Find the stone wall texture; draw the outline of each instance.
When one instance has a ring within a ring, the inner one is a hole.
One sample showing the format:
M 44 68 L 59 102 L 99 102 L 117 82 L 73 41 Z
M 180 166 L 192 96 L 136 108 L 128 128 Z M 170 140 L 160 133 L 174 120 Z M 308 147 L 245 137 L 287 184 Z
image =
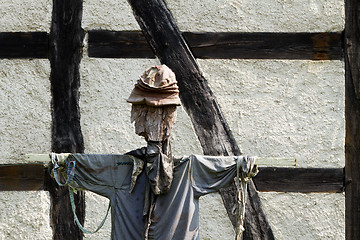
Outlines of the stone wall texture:
M 243 152 L 250 155 L 298 158 L 298 167 L 344 167 L 344 63 L 340 61 L 241 60 L 197 60 L 213 91 L 228 122 Z M 261 1 L 245 0 L 205 0 L 201 1 L 179 0 L 165 0 L 182 31 L 297 32 L 342 31 L 344 27 L 344 0 L 265 0 Z M 80 92 L 81 124 L 87 153 L 122 153 L 145 145 L 145 141 L 135 134 L 130 119 L 131 105 L 126 102 L 135 82 L 146 68 L 159 63 L 157 59 L 98 59 L 86 57 L 86 41 L 81 65 L 81 85 Z M 1 59 L 0 64 L 0 163 L 14 163 L 19 155 L 25 153 L 49 153 L 51 146 L 50 85 L 49 81 L 50 67 L 48 60 L 13 60 Z M 277 240 L 302 239 L 344 239 L 344 194 L 259 193 Z M 47 192 L 0 192 L 0 239 L 51 239 L 51 229 L 49 223 L 49 198 Z M 52 0 L 0 0 L 0 32 L 13 31 L 49 31 L 51 18 Z M 93 29 L 114 30 L 140 30 L 126 0 L 84 0 L 83 27 L 86 31 Z M 219 194 L 212 194 L 201 198 L 201 239 L 233 239 L 234 233 Z M 178 107 L 178 119 L 172 137 L 174 155 L 202 154 L 202 151 L 189 118 L 183 109 Z M 104 216 L 108 200 L 87 192 L 86 227 L 94 229 Z M 103 228 L 96 235 L 85 235 L 85 239 L 110 239 L 110 219 Z

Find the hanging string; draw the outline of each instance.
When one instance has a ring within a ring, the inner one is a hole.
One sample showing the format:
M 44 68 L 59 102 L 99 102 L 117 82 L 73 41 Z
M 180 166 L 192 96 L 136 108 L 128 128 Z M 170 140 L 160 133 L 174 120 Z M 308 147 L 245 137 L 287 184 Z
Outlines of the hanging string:
M 89 234 L 93 234 L 97 232 L 101 229 L 105 222 L 108 216 L 111 206 L 110 201 L 109 203 L 105 217 L 103 219 L 95 231 L 90 231 L 84 228 L 78 219 L 77 215 L 76 214 L 76 207 L 74 201 L 73 190 L 69 185 L 69 191 L 70 201 L 72 209 L 74 215 L 74 219 L 79 228 L 85 233 Z

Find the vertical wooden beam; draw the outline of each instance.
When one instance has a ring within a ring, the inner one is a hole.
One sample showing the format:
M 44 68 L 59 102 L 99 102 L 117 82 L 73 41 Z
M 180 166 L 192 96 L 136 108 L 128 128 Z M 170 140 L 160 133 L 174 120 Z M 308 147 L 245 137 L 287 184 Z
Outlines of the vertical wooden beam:
M 82 0 L 53 0 L 53 7 L 50 37 L 50 53 L 51 75 L 50 75 L 52 99 L 52 151 L 60 153 L 63 152 L 76 152 L 80 153 L 84 151 L 83 139 L 80 127 L 79 94 L 80 79 L 79 72 L 79 66 L 82 55 L 82 48 L 84 32 L 81 28 L 82 10 Z M 51 226 L 53 230 L 53 240 L 83 239 L 83 235 L 80 229 L 75 225 L 67 188 L 60 187 L 53 181 L 49 182 L 47 188 L 50 192 L 51 202 Z M 79 220 L 83 223 L 85 212 L 85 197 L 83 191 L 75 196 Z
M 345 61 L 345 112 L 346 126 L 345 149 L 345 187 L 345 194 L 346 198 L 345 203 L 345 232 L 347 240 L 355 240 L 360 239 L 360 90 L 359 92 L 360 86 L 360 73 L 360 28 L 359 24 L 360 18 L 360 3 L 356 0 L 345 0 L 345 32 L 344 36 Z
M 162 0 L 127 0 L 134 10 L 134 15 L 138 22 L 147 40 L 155 54 L 160 60 L 164 64 L 168 65 L 175 73 L 179 84 L 180 96 L 183 105 L 190 117 L 195 127 L 195 130 L 203 149 L 205 155 L 240 155 L 241 153 L 221 111 L 217 102 L 192 53 L 177 26 L 173 17 Z M 248 201 L 247 209 L 245 239 L 275 239 L 261 207 L 260 201 L 252 181 L 249 188 L 250 201 Z M 233 223 L 235 218 L 232 213 L 232 208 L 235 202 L 234 183 L 231 188 L 226 190 L 221 191 L 225 206 Z

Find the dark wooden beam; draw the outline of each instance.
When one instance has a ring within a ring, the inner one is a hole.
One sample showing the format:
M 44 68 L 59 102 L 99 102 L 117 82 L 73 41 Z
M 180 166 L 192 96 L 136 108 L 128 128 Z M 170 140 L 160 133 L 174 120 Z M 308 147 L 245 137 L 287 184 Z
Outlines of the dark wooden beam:
M 151 49 L 144 36 L 141 31 L 117 31 L 95 30 L 90 30 L 88 33 L 88 57 L 105 58 L 155 58 L 155 55 Z
M 269 192 L 269 191 L 282 192 L 292 192 L 309 193 L 314 192 L 339 193 L 344 191 L 344 169 L 340 168 L 288 168 L 266 167 L 260 167 L 258 175 L 254 178 L 254 182 L 258 191 Z M 50 190 L 46 188 L 50 179 L 49 170 L 43 164 L 39 164 L 0 164 L 0 191 L 27 191 Z
M 48 34 L 45 32 L 0 32 L 0 58 L 48 58 Z
M 344 169 L 340 168 L 285 168 L 270 167 L 266 168 L 260 168 L 258 175 L 254 178 L 254 182 L 258 191 L 293 192 L 309 193 L 312 192 L 340 193 L 344 191 Z
M 318 33 L 266 33 L 262 32 L 258 33 L 219 33 L 213 32 L 211 33 L 184 33 L 184 37 L 188 42 L 195 56 L 199 58 L 212 59 L 275 59 L 308 60 L 335 60 L 342 59 L 342 53 L 341 33 L 326 32 Z
M 341 33 L 332 32 L 314 33 L 250 33 L 228 32 L 209 32 L 205 33 L 187 32 L 182 32 L 183 35 L 190 47 L 195 57 L 205 59 L 287 59 L 310 60 L 337 60 L 343 58 L 343 54 L 341 38 Z M 142 33 L 138 31 L 121 31 L 89 30 L 89 56 L 101 58 L 156 58 Z M 47 58 L 48 52 L 48 34 L 45 32 L 4 32 L 0 34 L 0 58 Z
M 80 78 L 79 67 L 82 55 L 82 51 L 84 32 L 81 27 L 82 11 L 82 0 L 53 0 L 53 7 L 50 37 L 50 58 L 51 72 L 50 76 L 52 99 L 52 151 L 59 153 L 65 152 L 82 153 L 84 149 L 83 139 L 80 127 L 79 95 Z M 69 195 L 67 187 L 59 187 L 54 180 L 48 182 L 47 188 L 50 192 L 51 206 L 50 218 L 53 235 L 54 240 L 72 239 L 74 240 L 83 239 L 83 232 L 76 226 L 70 204 Z M 85 209 L 85 199 L 84 192 L 75 195 L 75 203 L 77 207 L 77 212 L 80 222 L 84 223 Z
M 228 32 L 208 32 L 204 33 L 188 32 L 183 32 L 182 34 L 190 48 L 195 58 L 210 59 L 287 59 L 310 60 L 338 60 L 343 58 L 342 40 L 341 33 L 332 32 L 310 33 L 250 33 Z M 89 32 L 88 53 L 90 57 L 107 58 L 154 58 L 155 56 L 142 33 L 137 31 L 119 31 L 91 30 Z
M 44 184 L 45 170 L 43 164 L 0 164 L 0 191 L 31 191 L 44 190 Z
M 360 5 L 359 1 L 353 0 L 345 0 L 345 32 L 344 36 L 345 48 L 345 109 L 346 132 L 345 141 L 345 185 L 346 183 L 345 194 L 346 198 L 345 203 L 345 232 L 346 240 L 355 240 L 360 239 L 360 154 L 360 75 L 359 71 L 360 65 Z
M 360 4 L 355 0 L 345 0 L 345 26 L 344 37 L 345 51 L 344 55 L 346 56 L 347 64 L 348 69 L 346 69 L 347 73 L 350 75 L 352 84 L 356 94 L 356 98 L 360 99 L 360 59 L 359 55 L 360 51 L 360 31 L 359 33 L 360 27 L 359 23 L 360 19 L 360 9 L 359 11 Z
M 162 0 L 128 0 L 134 12 L 134 15 L 153 51 L 162 63 L 170 67 L 176 74 L 180 92 L 180 97 L 183 105 L 190 117 L 195 128 L 196 133 L 202 146 L 204 154 L 209 155 L 240 155 L 241 152 L 235 140 L 214 96 L 195 59 L 180 31 L 172 15 Z M 270 226 L 261 207 L 261 203 L 254 186 L 251 181 L 248 189 L 250 198 L 248 202 L 246 219 L 245 224 L 246 229 L 244 239 L 264 239 L 262 240 L 274 239 Z M 235 217 L 233 214 L 232 209 L 235 203 L 235 191 L 233 190 L 234 184 L 232 184 L 231 190 L 225 189 L 221 191 L 222 197 L 229 216 L 233 224 L 235 224 Z

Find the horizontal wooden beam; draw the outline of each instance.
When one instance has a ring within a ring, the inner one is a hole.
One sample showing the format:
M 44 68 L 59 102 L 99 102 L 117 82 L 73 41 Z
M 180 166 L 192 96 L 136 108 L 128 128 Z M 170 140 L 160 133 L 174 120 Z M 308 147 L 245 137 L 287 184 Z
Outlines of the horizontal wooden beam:
M 191 49 L 196 58 L 211 59 L 282 59 L 315 60 L 339 60 L 343 58 L 342 43 L 341 33 L 252 33 L 218 32 L 199 33 L 185 32 L 183 34 Z M 89 35 L 88 52 L 90 57 L 105 58 L 153 58 L 155 57 L 142 33 L 138 31 L 120 31 L 90 30 Z M 2 32 L 0 35 L 0 58 L 48 58 L 48 34 L 45 32 Z
M 283 168 L 269 167 L 267 168 L 260 168 L 258 175 L 254 178 L 254 182 L 258 191 L 293 192 L 299 192 L 303 193 L 318 192 L 339 193 L 344 191 L 344 170 L 341 168 Z
M 305 33 L 264 33 L 266 32 L 254 33 L 224 32 L 207 32 L 203 33 L 187 32 L 182 32 L 183 35 L 196 58 L 209 59 L 276 59 L 321 60 L 339 60 L 343 59 L 342 39 L 342 34 L 337 32 Z M 118 31 L 92 30 L 89 32 L 88 53 L 90 57 L 105 58 L 153 58 L 155 57 L 146 40 L 142 33 L 138 31 Z
M 48 54 L 48 34 L 45 32 L 0 32 L 0 58 L 47 58 Z
M 0 164 L 0 191 L 29 191 L 44 190 L 44 177 L 45 169 L 43 164 Z
M 344 173 L 342 168 L 288 168 L 264 167 L 259 169 L 258 175 L 253 179 L 258 191 L 293 192 L 300 192 L 304 193 L 317 192 L 339 193 L 344 191 Z M 44 190 L 45 183 L 49 178 L 48 169 L 43 163 L 37 163 L 35 164 L 0 164 L 0 191 L 27 191 Z

